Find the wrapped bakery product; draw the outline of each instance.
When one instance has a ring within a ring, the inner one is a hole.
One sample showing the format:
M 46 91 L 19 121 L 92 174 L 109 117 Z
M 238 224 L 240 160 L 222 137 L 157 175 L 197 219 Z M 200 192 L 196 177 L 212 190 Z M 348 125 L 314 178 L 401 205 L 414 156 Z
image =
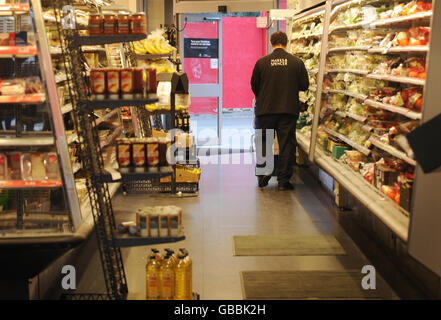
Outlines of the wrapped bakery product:
M 60 179 L 60 175 L 58 161 L 58 157 L 56 153 L 54 152 L 50 152 L 45 154 L 44 163 L 46 171 L 46 179 L 51 180 L 55 180 Z
M 0 181 L 8 180 L 8 165 L 7 157 L 4 153 L 0 153 Z
M 46 174 L 46 172 L 44 162 L 44 154 L 42 153 L 32 153 L 30 156 L 31 160 L 32 172 L 32 179 L 38 181 L 45 180 Z

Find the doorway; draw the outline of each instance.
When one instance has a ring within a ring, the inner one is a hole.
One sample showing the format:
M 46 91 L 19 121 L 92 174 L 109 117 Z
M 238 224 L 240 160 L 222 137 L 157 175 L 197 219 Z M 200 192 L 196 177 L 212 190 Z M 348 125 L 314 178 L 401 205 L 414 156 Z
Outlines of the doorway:
M 207 147 L 219 147 L 236 151 L 250 150 L 254 116 L 253 103 L 253 95 L 250 85 L 250 80 L 255 62 L 267 52 L 266 39 L 267 30 L 257 28 L 256 17 L 260 16 L 259 12 L 239 13 L 220 14 L 216 13 L 198 14 L 185 14 L 181 16 L 181 50 L 183 69 L 188 75 L 190 86 L 191 100 L 190 111 L 192 129 L 197 139 L 198 146 Z

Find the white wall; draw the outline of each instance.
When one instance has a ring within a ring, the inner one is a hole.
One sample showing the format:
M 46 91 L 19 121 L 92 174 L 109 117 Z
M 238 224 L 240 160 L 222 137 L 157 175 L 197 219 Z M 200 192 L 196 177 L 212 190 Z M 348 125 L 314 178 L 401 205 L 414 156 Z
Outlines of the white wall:
M 147 22 L 148 32 L 150 32 L 160 27 L 160 25 L 164 25 L 164 1 L 162 0 L 147 0 Z

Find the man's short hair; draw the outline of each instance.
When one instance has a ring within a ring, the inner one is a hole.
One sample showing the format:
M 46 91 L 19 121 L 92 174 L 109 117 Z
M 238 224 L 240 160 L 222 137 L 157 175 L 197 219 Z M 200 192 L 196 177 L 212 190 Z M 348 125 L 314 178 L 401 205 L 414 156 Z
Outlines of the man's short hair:
M 279 31 L 274 33 L 273 33 L 270 40 L 272 46 L 275 46 L 280 45 L 284 47 L 286 47 L 288 42 L 287 34 L 281 31 Z

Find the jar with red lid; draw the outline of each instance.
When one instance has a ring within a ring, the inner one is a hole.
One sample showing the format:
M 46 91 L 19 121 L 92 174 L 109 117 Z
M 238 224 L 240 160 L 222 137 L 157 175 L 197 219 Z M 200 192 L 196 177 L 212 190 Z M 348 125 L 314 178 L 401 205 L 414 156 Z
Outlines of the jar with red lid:
M 89 15 L 88 26 L 89 34 L 91 35 L 95 35 L 102 34 L 103 32 L 103 18 L 101 14 L 91 14 Z
M 119 98 L 120 90 L 120 69 L 108 69 L 106 70 L 107 76 L 107 92 L 109 96 L 110 99 L 117 99 Z
M 104 34 L 116 34 L 117 28 L 117 16 L 114 14 L 105 14 L 104 17 L 104 24 L 103 22 L 104 29 L 103 27 Z
M 132 99 L 135 89 L 135 74 L 134 70 L 130 68 L 125 68 L 127 69 L 121 69 L 121 89 L 122 97 L 125 99 Z
M 144 96 L 145 87 L 144 76 L 144 69 L 142 68 L 135 68 L 134 70 L 135 84 L 134 97 L 140 99 Z
M 140 13 L 133 14 L 131 17 L 131 28 L 132 28 L 131 32 L 134 34 L 145 34 L 146 32 L 146 17 L 145 13 L 140 12 Z
M 130 15 L 128 14 L 120 14 L 117 16 L 118 26 L 118 34 L 129 34 L 130 32 L 130 23 L 131 25 L 130 19 Z
M 94 98 L 98 100 L 102 100 L 105 98 L 106 90 L 106 71 L 101 69 L 92 69 L 90 72 L 90 84 L 92 93 Z

